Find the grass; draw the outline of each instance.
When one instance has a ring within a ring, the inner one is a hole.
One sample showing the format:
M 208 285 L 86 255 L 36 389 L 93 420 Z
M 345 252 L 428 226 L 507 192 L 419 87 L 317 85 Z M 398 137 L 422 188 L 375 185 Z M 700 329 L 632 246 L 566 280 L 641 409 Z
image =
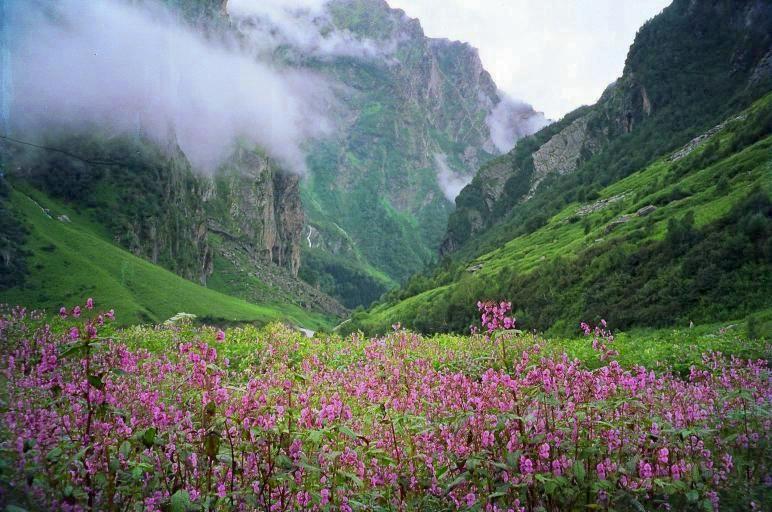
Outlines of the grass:
M 264 358 L 265 349 L 276 339 L 286 339 L 293 347 L 293 356 L 296 360 L 316 356 L 324 360 L 334 361 L 337 367 L 348 367 L 365 357 L 363 350 L 366 345 L 359 336 L 326 335 L 308 339 L 297 333 L 291 333 L 280 325 L 273 324 L 259 328 L 247 326 L 227 329 L 225 343 L 215 342 L 216 329 L 206 327 L 184 326 L 174 329 L 137 326 L 116 331 L 115 338 L 134 349 L 143 348 L 159 354 L 173 349 L 179 342 L 200 339 L 211 344 L 238 369 L 245 369 L 258 359 Z M 713 351 L 745 359 L 769 359 L 772 355 L 769 340 L 747 338 L 743 325 L 736 325 L 729 328 L 725 325 L 713 324 L 683 329 L 641 329 L 617 334 L 611 347 L 619 353 L 614 359 L 626 368 L 641 366 L 661 372 L 670 370 L 683 377 L 688 376 L 691 366 L 702 366 L 702 355 Z M 421 337 L 421 342 L 410 349 L 409 358 L 426 359 L 436 366 L 462 365 L 464 371 L 481 374 L 489 367 L 499 368 L 501 363 L 495 343 L 482 336 L 441 334 Z M 580 359 L 588 368 L 598 368 L 606 364 L 592 348 L 592 339 L 588 337 L 556 338 L 542 338 L 526 333 L 507 338 L 508 352 L 514 358 L 537 341 L 542 344 L 544 356 L 561 356 L 565 354 L 571 359 Z M 461 368 L 447 367 L 453 371 Z M 772 310 L 766 315 L 772 317 Z
M 93 297 L 97 303 L 110 306 L 120 312 L 119 321 L 123 324 L 143 322 L 160 322 L 180 312 L 191 313 L 210 323 L 230 323 L 253 322 L 262 324 L 277 321 L 285 321 L 310 329 L 328 328 L 332 320 L 319 314 L 309 313 L 296 306 L 277 303 L 254 304 L 228 296 L 186 280 L 160 267 L 133 255 L 109 242 L 103 233 L 75 212 L 39 194 L 33 198 L 18 190 L 13 190 L 10 199 L 11 207 L 21 214 L 30 232 L 25 246 L 29 252 L 28 265 L 29 273 L 23 285 L 3 292 L 3 302 L 53 311 L 64 305 L 80 304 L 88 297 Z M 66 214 L 72 222 L 60 222 L 56 217 Z M 50 208 L 50 217 L 40 207 Z

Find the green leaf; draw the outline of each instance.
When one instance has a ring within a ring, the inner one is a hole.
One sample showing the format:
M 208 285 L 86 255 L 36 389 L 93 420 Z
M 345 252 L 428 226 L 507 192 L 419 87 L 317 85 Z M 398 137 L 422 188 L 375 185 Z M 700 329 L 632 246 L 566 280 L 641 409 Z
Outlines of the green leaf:
M 344 471 L 341 471 L 340 474 L 354 483 L 356 487 L 362 487 L 363 485 L 363 481 L 356 475 L 352 473 Z
M 324 432 L 320 430 L 313 430 L 309 432 L 308 433 L 308 438 L 311 442 L 315 444 L 319 444 L 320 443 L 322 438 L 323 438 Z
M 581 483 L 584 482 L 586 474 L 584 465 L 582 461 L 576 460 L 573 465 L 573 472 L 576 478 L 577 482 Z
M 691 490 L 685 494 L 688 502 L 692 503 L 696 503 L 698 501 L 699 497 L 699 492 L 696 490 Z
M 47 455 L 47 460 L 50 462 L 56 462 L 61 456 L 63 452 L 63 450 L 59 447 L 54 447 Z
M 61 351 L 60 356 L 62 358 L 66 358 L 78 356 L 83 355 L 86 353 L 88 347 L 88 343 L 83 342 L 71 345 L 65 348 Z
M 464 472 L 450 483 L 447 487 L 447 490 L 450 491 L 459 485 L 467 481 L 468 477 L 468 473 Z
M 99 390 L 103 390 L 105 386 L 102 380 L 102 379 L 101 375 L 88 375 L 87 378 L 88 381 L 91 386 Z
M 157 432 L 157 429 L 154 427 L 146 428 L 142 434 L 141 439 L 146 448 L 150 448 L 153 446 Z
M 192 508 L 192 505 L 188 491 L 182 490 L 177 490 L 171 497 L 171 506 L 170 508 L 171 512 L 186 512 Z
M 351 429 L 347 426 L 343 425 L 339 425 L 338 428 L 339 432 L 340 432 L 345 435 L 352 439 L 357 439 L 357 434 Z
M 283 454 L 279 454 L 276 458 L 276 462 L 279 467 L 286 470 L 289 470 L 294 468 L 292 461 L 287 455 Z
M 121 444 L 119 448 L 119 452 L 124 458 L 128 458 L 129 455 L 131 451 L 131 444 L 128 440 L 124 440 Z

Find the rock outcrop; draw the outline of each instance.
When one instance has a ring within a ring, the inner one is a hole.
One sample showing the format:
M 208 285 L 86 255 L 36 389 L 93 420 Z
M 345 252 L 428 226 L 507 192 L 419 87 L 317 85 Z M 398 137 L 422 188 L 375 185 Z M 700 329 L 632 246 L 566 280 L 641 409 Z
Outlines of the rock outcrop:
M 577 119 L 542 145 L 532 156 L 534 170 L 531 180 L 530 190 L 526 199 L 532 197 L 539 184 L 549 175 L 554 173 L 561 174 L 567 174 L 576 170 L 583 154 L 593 154 L 599 145 L 596 141 L 588 132 L 588 123 L 591 116 L 587 115 Z
M 207 210 L 209 229 L 242 247 L 253 259 L 272 263 L 288 269 L 296 277 L 300 266 L 300 244 L 304 222 L 304 215 L 299 192 L 299 177 L 282 171 L 266 157 L 254 151 L 240 148 L 209 182 L 208 190 L 204 197 Z

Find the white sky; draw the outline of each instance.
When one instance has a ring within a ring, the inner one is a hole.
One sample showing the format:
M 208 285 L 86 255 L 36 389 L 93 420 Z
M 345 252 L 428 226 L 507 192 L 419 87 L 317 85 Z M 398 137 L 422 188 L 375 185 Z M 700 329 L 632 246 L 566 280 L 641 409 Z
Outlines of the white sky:
M 479 49 L 484 67 L 491 73 L 499 88 L 513 97 L 526 101 L 555 121 L 578 106 L 594 103 L 608 84 L 621 75 L 627 52 L 639 27 L 669 4 L 671 0 L 387 0 L 392 7 L 403 9 L 410 17 L 419 18 L 426 34 L 431 37 L 441 37 L 468 42 Z

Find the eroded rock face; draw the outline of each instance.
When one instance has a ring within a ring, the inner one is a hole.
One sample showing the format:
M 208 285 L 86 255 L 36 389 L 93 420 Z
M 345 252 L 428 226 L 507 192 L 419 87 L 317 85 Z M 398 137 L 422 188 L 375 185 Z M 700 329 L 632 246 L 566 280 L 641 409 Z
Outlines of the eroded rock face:
M 533 160 L 534 172 L 532 176 L 529 197 L 531 197 L 542 180 L 552 173 L 567 174 L 576 170 L 581 157 L 583 148 L 587 146 L 593 147 L 598 146 L 588 134 L 587 127 L 590 115 L 579 118 L 540 147 L 532 156 Z
M 254 259 L 273 263 L 287 269 L 296 277 L 300 264 L 300 242 L 303 230 L 304 216 L 299 193 L 299 176 L 283 172 L 266 157 L 256 152 L 240 148 L 211 181 L 206 197 L 209 230 L 240 246 Z

